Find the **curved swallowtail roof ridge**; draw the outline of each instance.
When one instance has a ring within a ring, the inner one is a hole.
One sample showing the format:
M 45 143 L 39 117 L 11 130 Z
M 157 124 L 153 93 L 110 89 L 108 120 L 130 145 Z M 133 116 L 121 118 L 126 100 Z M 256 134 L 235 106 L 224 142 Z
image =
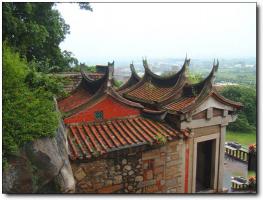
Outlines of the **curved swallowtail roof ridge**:
M 106 72 L 101 78 L 97 79 L 93 79 L 89 77 L 89 75 L 84 72 L 83 68 L 82 66 L 80 70 L 82 77 L 82 81 L 79 83 L 81 84 L 88 90 L 89 90 L 93 93 L 95 93 L 102 85 L 105 81 L 107 77 L 107 73 L 109 69 L 109 67 L 107 68 Z M 109 62 L 108 65 L 109 66 Z
M 143 66 L 145 70 L 144 78 L 151 81 L 153 83 L 159 84 L 162 85 L 173 86 L 177 83 L 179 78 L 183 76 L 184 77 L 186 76 L 186 72 L 188 68 L 190 63 L 190 59 L 186 59 L 188 58 L 186 57 L 183 65 L 181 69 L 176 73 L 174 73 L 170 75 L 166 76 L 162 76 L 158 75 L 151 71 L 151 70 L 149 67 L 148 63 L 146 59 L 143 59 Z
M 186 58 L 182 67 L 177 73 L 165 77 L 157 75 L 150 70 L 146 59 L 143 59 L 143 64 L 145 71 L 145 73 L 142 79 L 136 84 L 128 89 L 123 93 L 122 93 L 124 97 L 134 101 L 146 104 L 157 106 L 159 103 L 164 101 L 174 94 L 174 93 L 178 91 L 178 88 L 182 88 L 186 81 L 186 70 L 189 65 L 190 61 L 191 60 Z
M 118 88 L 117 92 L 118 91 L 121 93 L 125 92 L 128 89 L 137 83 L 141 80 L 141 78 L 137 73 L 135 70 L 133 63 L 130 64 L 131 75 L 129 79 L 119 88 Z
M 133 61 L 130 65 L 130 68 L 132 76 L 139 81 L 141 79 L 139 75 L 137 73 L 134 66 Z
M 107 95 L 111 96 L 113 98 L 119 102 L 136 108 L 143 109 L 144 107 L 140 104 L 126 99 L 120 95 L 116 91 L 114 88 L 114 81 L 113 77 L 114 69 L 114 60 L 112 63 L 108 62 L 108 67 L 106 71 L 105 75 L 102 80 L 101 78 L 100 80 L 103 81 L 100 87 L 90 99 L 86 102 L 81 105 L 78 106 L 66 113 L 65 114 L 64 116 L 67 117 L 71 116 L 77 113 L 82 111 L 83 109 L 88 107 L 94 104 L 99 101 Z
M 194 84 L 189 84 L 184 86 L 182 95 L 177 99 L 172 98 L 165 102 L 166 105 L 163 105 L 164 108 L 172 113 L 177 112 L 185 113 L 192 110 L 202 104 L 209 96 L 213 96 L 222 102 L 235 107 L 239 108 L 243 105 L 241 104 L 227 99 L 222 96 L 216 91 L 215 90 L 213 86 L 214 85 L 215 75 L 218 70 L 219 64 L 219 60 L 215 64 L 215 60 L 214 60 L 212 69 L 208 76 L 202 81 L 198 83 Z
M 201 93 L 202 90 L 206 90 L 206 92 L 211 91 L 213 87 L 216 76 L 215 75 L 218 70 L 219 65 L 219 61 L 217 60 L 216 64 L 214 60 L 211 72 L 209 74 L 205 79 L 198 83 L 194 84 L 190 84 L 186 86 L 185 87 L 184 89 L 187 96 L 192 96 Z
M 239 109 L 243 106 L 241 103 L 237 102 L 235 102 L 224 97 L 216 91 L 214 87 L 213 87 L 216 76 L 215 75 L 218 70 L 219 64 L 218 58 L 216 64 L 214 59 L 212 70 L 209 75 L 201 82 L 194 85 L 193 84 L 192 91 L 193 89 L 194 93 L 197 93 L 196 98 L 193 104 L 190 105 L 183 109 L 182 110 L 181 112 L 185 113 L 190 111 L 202 104 L 209 96 L 213 96 L 214 97 L 218 100 L 225 104 L 227 104 Z

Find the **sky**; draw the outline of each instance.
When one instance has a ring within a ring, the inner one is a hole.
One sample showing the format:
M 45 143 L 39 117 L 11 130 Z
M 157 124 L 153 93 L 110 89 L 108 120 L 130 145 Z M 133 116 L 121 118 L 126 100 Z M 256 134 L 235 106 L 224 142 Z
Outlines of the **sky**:
M 153 58 L 183 58 L 187 55 L 193 59 L 233 58 L 256 57 L 256 3 L 91 3 L 94 12 L 79 9 L 78 4 L 58 3 L 56 7 L 64 18 L 66 23 L 70 25 L 70 33 L 60 45 L 63 50 L 71 51 L 80 62 L 100 64 L 106 63 L 113 60 L 125 60 L 129 61 L 142 59 L 142 57 Z

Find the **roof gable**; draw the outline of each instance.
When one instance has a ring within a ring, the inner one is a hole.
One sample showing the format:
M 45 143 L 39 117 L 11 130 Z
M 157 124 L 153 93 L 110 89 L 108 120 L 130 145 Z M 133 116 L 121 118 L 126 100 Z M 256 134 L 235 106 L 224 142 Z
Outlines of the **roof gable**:
M 123 117 L 128 115 L 132 115 L 139 114 L 140 110 L 143 109 L 143 106 L 137 103 L 129 101 L 118 94 L 113 87 L 113 80 L 114 62 L 108 64 L 107 72 L 105 75 L 104 82 L 102 82 L 100 87 L 94 95 L 86 100 L 83 104 L 76 104 L 76 106 L 68 111 L 68 112 L 64 114 L 65 118 L 65 123 L 75 123 L 87 121 L 91 121 L 95 120 L 94 116 L 94 112 L 98 111 L 102 111 L 107 119 L 119 117 Z M 83 77 L 87 80 L 88 84 L 93 84 L 92 80 L 88 77 Z M 74 94 L 73 97 L 67 99 L 70 101 L 70 99 L 77 98 Z
M 180 71 L 170 76 L 163 77 L 155 74 L 150 70 L 148 64 L 146 60 L 143 60 L 143 65 L 145 69 L 145 73 L 142 79 L 136 84 L 123 93 L 123 96 L 134 101 L 139 102 L 151 104 L 155 104 L 157 102 L 161 102 L 165 100 L 171 96 L 185 83 L 186 79 L 185 75 L 187 67 L 189 66 L 190 60 L 186 58 L 183 66 Z
M 102 112 L 103 116 L 102 120 L 108 120 L 114 118 L 119 118 L 134 115 L 139 115 L 141 111 L 142 110 L 138 107 L 130 106 L 130 105 L 117 100 L 117 99 L 109 95 L 106 95 L 102 96 L 90 105 L 88 105 L 84 108 L 80 110 L 80 111 L 65 118 L 64 121 L 66 124 L 71 123 L 78 123 L 96 121 L 101 121 L 97 119 L 96 120 L 95 114 L 96 116 L 96 112 Z

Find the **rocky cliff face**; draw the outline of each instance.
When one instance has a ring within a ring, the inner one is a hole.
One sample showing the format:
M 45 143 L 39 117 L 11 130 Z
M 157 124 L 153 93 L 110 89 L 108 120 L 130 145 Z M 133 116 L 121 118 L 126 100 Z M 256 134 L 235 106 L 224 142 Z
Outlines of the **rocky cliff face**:
M 28 143 L 20 150 L 19 154 L 10 158 L 8 167 L 3 170 L 3 192 L 6 193 L 43 193 L 41 192 L 50 193 L 71 193 L 75 191 L 75 183 L 67 153 L 67 143 L 65 129 L 63 123 L 61 122 L 54 138 L 49 138 L 47 137 L 38 139 L 33 142 Z

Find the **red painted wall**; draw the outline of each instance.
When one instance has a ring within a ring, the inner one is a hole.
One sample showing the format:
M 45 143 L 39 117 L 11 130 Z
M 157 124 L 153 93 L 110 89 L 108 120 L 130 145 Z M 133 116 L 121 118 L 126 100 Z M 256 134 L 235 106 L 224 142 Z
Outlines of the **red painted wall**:
M 111 97 L 107 96 L 106 98 L 102 99 L 102 100 L 91 107 L 89 107 L 69 117 L 64 119 L 65 124 L 66 123 L 74 123 L 83 122 L 96 121 L 95 116 L 95 112 L 98 111 L 103 111 L 103 115 L 104 119 L 108 119 L 120 117 L 123 117 L 131 115 L 136 115 L 140 114 L 140 110 L 136 108 L 134 108 L 124 104 L 117 101 Z

